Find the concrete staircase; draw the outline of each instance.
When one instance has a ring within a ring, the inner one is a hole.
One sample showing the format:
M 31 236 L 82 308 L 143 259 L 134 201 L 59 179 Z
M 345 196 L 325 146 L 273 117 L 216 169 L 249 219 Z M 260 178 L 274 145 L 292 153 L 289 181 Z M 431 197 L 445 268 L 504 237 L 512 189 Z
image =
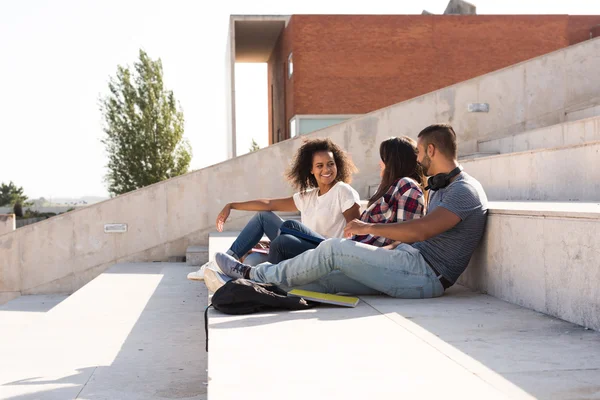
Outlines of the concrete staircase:
M 479 150 L 499 152 L 492 156 L 465 159 L 461 161 L 465 169 L 482 183 L 492 203 L 485 238 L 460 282 L 466 285 L 508 301 L 600 331 L 600 291 L 596 284 L 600 276 L 600 246 L 597 239 L 600 234 L 600 133 L 600 117 L 594 117 L 566 122 L 501 138 L 487 139 L 479 141 Z M 598 106 L 592 103 L 578 115 L 586 116 L 596 111 Z

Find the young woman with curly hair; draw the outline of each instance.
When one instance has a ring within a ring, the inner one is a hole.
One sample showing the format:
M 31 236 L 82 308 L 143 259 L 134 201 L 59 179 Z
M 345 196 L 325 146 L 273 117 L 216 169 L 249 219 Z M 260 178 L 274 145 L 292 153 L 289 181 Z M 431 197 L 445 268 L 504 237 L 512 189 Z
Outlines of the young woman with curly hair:
M 299 191 L 290 197 L 274 199 L 262 199 L 240 202 L 228 203 L 218 215 L 216 221 L 217 230 L 221 232 L 232 209 L 258 212 L 249 222 L 226 253 L 239 260 L 266 235 L 271 241 L 268 262 L 278 262 L 291 258 L 317 246 L 317 242 L 309 239 L 342 238 L 345 224 L 360 216 L 359 195 L 349 184 L 356 167 L 344 151 L 329 139 L 312 139 L 307 141 L 298 149 L 287 175 L 288 180 Z M 273 211 L 288 212 L 301 211 L 301 222 L 292 220 L 284 221 Z M 188 279 L 203 280 L 206 263 L 197 271 L 189 274 Z M 282 228 L 299 232 L 301 236 L 307 236 L 309 240 L 293 235 L 279 235 Z

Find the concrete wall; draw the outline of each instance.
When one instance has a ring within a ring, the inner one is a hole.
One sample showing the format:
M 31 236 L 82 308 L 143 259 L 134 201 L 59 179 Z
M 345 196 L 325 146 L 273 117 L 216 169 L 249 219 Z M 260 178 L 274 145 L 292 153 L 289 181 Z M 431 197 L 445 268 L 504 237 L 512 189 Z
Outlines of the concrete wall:
M 14 231 L 16 228 L 16 218 L 15 214 L 4 214 L 0 213 L 0 235 Z
M 25 293 L 69 293 L 88 282 L 115 262 L 166 260 L 168 256 L 183 255 L 188 244 L 207 244 L 207 234 L 214 229 L 215 216 L 227 202 L 262 197 L 285 196 L 293 192 L 282 176 L 293 154 L 302 143 L 302 138 L 286 141 L 252 153 L 47 220 L 0 236 L 0 274 L 2 281 L 0 292 L 10 290 Z M 313 133 L 308 137 L 329 137 L 349 151 L 360 170 L 352 184 L 364 199 L 370 184 L 379 182 L 378 144 L 391 135 L 405 135 L 415 137 L 422 128 L 434 122 L 450 122 L 455 126 L 461 147 L 475 146 L 479 137 L 499 137 L 558 122 L 564 119 L 565 109 L 600 93 L 600 40 L 593 40 L 386 108 Z M 103 229 L 105 223 L 127 223 L 129 231 L 122 234 L 106 234 Z M 474 101 L 490 103 L 490 113 L 467 113 L 467 104 Z M 228 228 L 238 229 L 248 220 L 250 213 L 234 212 Z
M 535 203 L 491 204 L 485 237 L 459 282 L 465 285 L 504 300 L 600 331 L 600 263 L 598 259 L 600 252 L 600 205 L 562 204 L 542 205 L 538 207 Z

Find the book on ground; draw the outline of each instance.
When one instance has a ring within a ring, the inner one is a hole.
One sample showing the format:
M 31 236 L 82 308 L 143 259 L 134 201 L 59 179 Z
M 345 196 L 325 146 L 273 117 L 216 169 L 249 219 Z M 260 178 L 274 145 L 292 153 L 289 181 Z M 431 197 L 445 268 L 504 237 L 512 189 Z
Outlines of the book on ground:
M 359 298 L 347 296 L 331 294 L 327 294 L 318 292 L 294 289 L 290 291 L 289 290 L 288 295 L 305 298 L 305 300 L 348 307 L 355 307 L 359 302 Z

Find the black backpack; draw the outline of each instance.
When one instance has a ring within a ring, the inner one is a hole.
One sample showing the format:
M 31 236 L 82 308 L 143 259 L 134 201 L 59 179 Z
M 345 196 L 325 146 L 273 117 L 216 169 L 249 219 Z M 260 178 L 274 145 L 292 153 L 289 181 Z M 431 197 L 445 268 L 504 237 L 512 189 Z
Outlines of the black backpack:
M 235 279 L 227 282 L 215 292 L 212 298 L 212 306 L 219 311 L 224 313 L 237 315 L 254 313 L 262 311 L 278 309 L 295 310 L 301 310 L 313 307 L 316 303 L 308 302 L 302 298 L 290 296 L 288 297 L 286 292 L 272 284 L 260 283 L 245 279 Z
M 205 309 L 205 315 L 206 351 L 208 351 L 208 308 L 212 306 L 217 310 L 227 314 L 239 315 L 274 310 L 302 310 L 312 308 L 319 303 L 308 301 L 300 297 L 288 296 L 286 292 L 272 284 L 259 283 L 245 279 L 235 279 L 226 282 L 223 286 L 216 290 L 212 297 L 211 304 Z

